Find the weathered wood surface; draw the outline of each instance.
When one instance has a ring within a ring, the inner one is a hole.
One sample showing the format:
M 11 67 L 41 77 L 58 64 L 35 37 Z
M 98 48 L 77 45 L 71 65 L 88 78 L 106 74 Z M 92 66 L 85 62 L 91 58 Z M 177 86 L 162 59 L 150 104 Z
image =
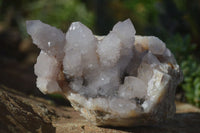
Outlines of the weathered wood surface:
M 125 133 L 129 132 L 138 133 L 183 133 L 200 133 L 200 109 L 199 109 L 188 104 L 177 103 L 177 112 L 174 118 L 165 122 L 166 123 L 162 123 L 155 125 L 153 122 L 151 125 L 143 126 L 132 127 L 132 128 L 97 127 L 88 122 L 76 112 L 73 108 L 65 106 L 57 106 L 52 104 L 48 101 L 41 98 L 33 97 L 28 97 L 24 94 L 20 93 L 1 85 L 0 88 L 0 132 L 3 133 L 9 132 L 14 133 L 14 132 L 18 133 L 27 132 L 32 132 L 55 133 L 53 132 L 62 133 L 121 133 Z

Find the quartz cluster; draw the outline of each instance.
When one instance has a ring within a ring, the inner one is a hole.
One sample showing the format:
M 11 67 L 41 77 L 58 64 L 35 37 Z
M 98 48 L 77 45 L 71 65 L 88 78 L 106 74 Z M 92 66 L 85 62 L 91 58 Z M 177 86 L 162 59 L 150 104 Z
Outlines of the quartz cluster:
M 136 31 L 130 19 L 128 19 L 114 25 L 114 26 L 107 36 L 97 36 L 93 35 L 92 31 L 80 22 L 73 22 L 66 34 L 60 30 L 49 25 L 45 24 L 38 20 L 27 21 L 27 30 L 33 39 L 33 43 L 37 45 L 41 50 L 40 54 L 35 65 L 35 73 L 37 76 L 37 86 L 44 94 L 49 93 L 60 93 L 65 95 L 75 109 L 81 112 L 82 115 L 95 124 L 99 125 L 126 126 L 141 124 L 145 124 L 152 121 L 160 121 L 173 116 L 175 109 L 174 100 L 176 87 L 182 79 L 182 74 L 178 65 L 173 55 L 166 46 L 165 43 L 158 38 L 153 36 L 141 36 L 135 35 Z

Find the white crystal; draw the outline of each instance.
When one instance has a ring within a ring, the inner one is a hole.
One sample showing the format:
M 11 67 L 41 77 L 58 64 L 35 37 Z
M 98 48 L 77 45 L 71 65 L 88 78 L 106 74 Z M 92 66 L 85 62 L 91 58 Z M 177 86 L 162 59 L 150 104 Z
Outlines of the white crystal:
M 137 50 L 141 52 L 141 51 L 148 50 L 151 52 L 153 53 L 151 54 L 162 55 L 165 51 L 166 47 L 165 43 L 158 38 L 154 36 L 135 36 L 135 46 Z
M 130 101 L 124 99 L 118 98 L 113 98 L 112 100 L 111 98 L 109 105 L 112 111 L 113 109 L 113 112 L 116 112 L 120 114 L 127 114 L 127 112 L 131 112 L 129 111 L 136 109 L 136 104 L 135 103 L 131 103 Z
M 103 109 L 107 110 L 109 106 L 108 101 L 106 98 L 98 98 L 94 99 L 94 102 L 93 103 L 96 108 L 105 108 Z
M 90 29 L 89 29 L 85 26 L 79 22 L 75 22 L 73 23 L 72 23 L 67 33 L 66 34 L 66 40 L 65 51 L 65 55 L 63 63 L 64 69 L 64 73 L 71 75 L 77 76 L 81 76 L 83 72 L 84 71 L 89 69 L 89 70 L 93 69 L 92 70 L 98 65 L 97 60 L 96 49 L 96 45 L 97 41 L 92 33 Z
M 154 68 L 155 70 L 156 68 L 160 63 L 160 61 L 156 58 L 158 57 L 154 56 L 151 52 L 148 52 L 143 58 L 141 63 L 138 69 L 138 73 L 137 77 L 141 79 L 147 83 L 148 85 L 148 81 L 152 78 Z
M 158 38 L 153 36 L 149 36 L 151 37 L 148 37 L 149 50 L 154 54 L 162 55 L 164 52 L 166 48 L 165 43 Z
M 162 61 L 168 63 L 174 64 L 174 65 L 178 63 L 176 61 L 174 57 L 174 56 L 167 47 L 162 56 Z
M 97 52 L 99 55 L 101 64 L 104 66 L 114 66 L 119 59 L 120 58 L 120 54 L 121 44 L 120 40 L 116 35 L 111 32 L 111 33 L 108 34 L 97 47 Z
M 89 77 L 88 81 L 91 81 L 88 84 L 88 88 L 90 88 L 93 93 L 93 94 L 98 95 L 96 94 L 107 96 L 113 95 L 113 92 L 118 88 L 119 84 L 119 74 L 117 70 L 118 69 L 114 69 L 112 70 L 108 69 L 108 70 L 101 71 L 98 75 L 93 75 Z
M 63 49 L 65 41 L 65 37 L 64 33 L 60 30 L 56 28 L 49 25 L 43 23 L 39 20 L 31 20 L 33 21 L 28 21 L 26 22 L 27 28 L 28 33 L 32 36 L 33 42 L 35 44 L 42 50 L 49 54 L 49 55 L 54 56 L 59 60 L 62 60 L 64 53 Z
M 160 62 L 157 58 L 158 57 L 154 56 L 151 52 L 149 52 L 143 57 L 142 62 L 143 63 L 150 64 L 152 66 L 158 65 Z
M 38 77 L 37 80 L 37 86 L 40 90 L 42 92 L 45 94 L 50 93 L 48 94 L 54 93 L 58 93 L 62 92 L 62 91 L 57 82 L 57 81 L 45 78 Z
M 73 49 L 78 49 L 81 54 L 85 54 L 89 51 L 93 49 L 93 51 L 96 46 L 95 45 L 95 38 L 92 33 L 91 30 L 81 23 L 79 22 L 76 22 L 72 23 L 67 33 L 66 34 L 66 38 L 67 42 L 66 45 L 66 49 L 67 51 Z
M 141 63 L 138 69 L 138 73 L 137 77 L 144 81 L 145 83 L 149 83 L 148 82 L 152 77 L 153 73 L 153 69 L 151 65 L 146 63 Z
M 58 61 L 53 57 L 50 56 L 45 53 L 46 52 L 41 51 L 37 59 L 37 62 L 34 67 L 35 73 L 38 77 L 40 77 L 52 79 L 56 79 L 58 73 L 60 68 L 58 67 L 60 66 Z
M 138 98 L 140 99 L 145 98 L 147 91 L 147 86 L 144 81 L 143 81 L 140 79 L 136 77 L 128 76 L 129 77 L 125 77 L 124 84 L 120 86 L 119 91 L 119 93 L 118 91 L 120 97 L 122 97 L 126 99 Z
M 122 22 L 118 22 L 118 23 L 114 25 L 112 32 L 116 34 L 117 34 L 121 41 L 124 45 L 124 48 L 131 48 L 134 43 L 135 34 L 136 32 L 134 27 L 130 19 L 128 19 Z
M 61 90 L 57 82 L 57 76 L 59 72 L 60 68 L 60 64 L 59 63 L 56 59 L 56 58 L 50 56 L 46 53 L 43 51 L 41 51 L 40 54 L 37 59 L 37 62 L 34 67 L 35 73 L 38 76 L 37 81 L 37 87 L 40 88 L 41 91 L 46 94 L 46 93 L 50 93 L 61 92 Z
M 83 79 L 81 78 L 76 79 L 73 83 L 72 81 L 70 84 L 70 88 L 78 92 L 79 91 L 82 89 Z
M 134 44 L 137 51 L 142 52 L 146 50 L 148 50 L 149 46 L 148 45 L 148 38 L 143 36 L 137 36 L 139 35 L 135 36 L 135 43 Z
M 70 50 L 72 51 L 68 51 L 65 55 L 63 60 L 64 68 L 64 73 L 69 75 L 71 76 L 75 75 L 79 77 L 80 76 L 82 75 L 82 58 L 81 54 L 78 51 L 74 50 Z

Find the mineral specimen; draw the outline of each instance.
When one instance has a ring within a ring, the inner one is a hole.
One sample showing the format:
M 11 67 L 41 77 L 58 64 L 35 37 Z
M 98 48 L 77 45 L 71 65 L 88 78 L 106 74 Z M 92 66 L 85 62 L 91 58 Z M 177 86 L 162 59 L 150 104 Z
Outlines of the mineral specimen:
M 182 81 L 182 74 L 178 65 L 172 53 L 166 47 L 165 43 L 158 38 L 153 36 L 139 36 L 135 35 L 136 31 L 130 19 L 117 23 L 107 36 L 102 36 L 102 37 L 93 35 L 92 31 L 80 22 L 73 22 L 66 34 L 56 28 L 43 23 L 39 20 L 27 21 L 27 30 L 36 45 L 41 49 L 40 56 L 39 54 L 35 68 L 35 73 L 37 76 L 37 87 L 44 93 L 63 93 L 75 109 L 81 112 L 83 116 L 94 124 L 99 125 L 126 126 L 146 124 L 150 122 L 157 122 L 162 121 L 173 116 L 175 110 L 174 99 L 176 86 Z

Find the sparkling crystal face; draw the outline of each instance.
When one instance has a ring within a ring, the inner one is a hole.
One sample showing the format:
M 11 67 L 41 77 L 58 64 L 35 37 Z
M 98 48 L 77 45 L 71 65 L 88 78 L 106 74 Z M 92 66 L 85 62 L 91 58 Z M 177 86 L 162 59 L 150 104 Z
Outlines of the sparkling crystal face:
M 35 74 L 38 76 L 37 83 L 38 88 L 44 93 L 66 93 L 67 98 L 72 101 L 75 101 L 88 110 L 94 110 L 98 108 L 106 112 L 112 112 L 126 116 L 126 115 L 132 111 L 138 112 L 147 112 L 152 109 L 161 97 L 166 93 L 172 90 L 172 99 L 174 96 L 175 88 L 168 90 L 169 83 L 173 80 L 177 81 L 171 86 L 176 86 L 181 78 L 180 73 L 179 66 L 177 65 L 172 53 L 166 47 L 165 43 L 156 37 L 152 36 L 135 36 L 136 31 L 130 19 L 127 20 L 117 23 L 107 36 L 101 37 L 94 36 L 91 30 L 81 23 L 77 22 L 72 23 L 66 34 L 61 31 L 38 20 L 31 21 L 27 21 L 27 31 L 32 37 L 34 43 L 42 50 L 38 58 L 35 67 Z M 68 92 L 63 91 L 64 89 L 62 85 L 60 85 L 60 75 L 64 75 L 64 79 L 68 87 Z M 169 104 L 174 104 L 171 100 Z

